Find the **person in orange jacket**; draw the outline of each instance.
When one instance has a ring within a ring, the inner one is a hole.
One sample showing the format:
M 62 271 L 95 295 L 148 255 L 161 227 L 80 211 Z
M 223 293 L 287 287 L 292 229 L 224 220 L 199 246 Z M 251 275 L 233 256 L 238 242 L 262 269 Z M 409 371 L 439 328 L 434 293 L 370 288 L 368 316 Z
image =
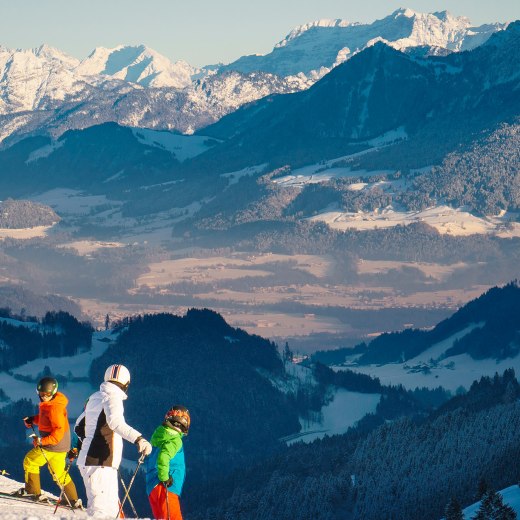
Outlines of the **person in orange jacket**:
M 45 497 L 41 493 L 40 476 L 40 467 L 48 463 L 51 474 L 60 487 L 64 489 L 65 494 L 74 508 L 82 508 L 82 501 L 78 497 L 75 485 L 65 468 L 65 459 L 70 449 L 71 436 L 67 413 L 68 400 L 64 394 L 58 391 L 58 381 L 51 377 L 45 377 L 38 382 L 37 391 L 40 401 L 38 415 L 23 418 L 27 428 L 32 428 L 35 424 L 38 428 L 40 437 L 34 437 L 33 442 L 34 447 L 26 455 L 23 462 L 25 481 L 25 487 L 18 491 L 17 494 L 31 497 L 37 501 L 46 501 Z

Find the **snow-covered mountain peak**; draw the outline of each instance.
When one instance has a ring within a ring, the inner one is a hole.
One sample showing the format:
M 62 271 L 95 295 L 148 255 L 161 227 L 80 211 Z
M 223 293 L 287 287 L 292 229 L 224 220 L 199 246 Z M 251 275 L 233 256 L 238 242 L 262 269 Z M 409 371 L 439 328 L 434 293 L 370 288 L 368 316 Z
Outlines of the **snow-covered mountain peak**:
M 390 16 L 394 18 L 400 17 L 402 16 L 408 18 L 412 18 L 418 14 L 420 14 L 410 8 L 406 8 L 402 7 L 404 8 L 400 8 L 393 12 Z
M 182 60 L 173 64 L 168 58 L 144 45 L 128 46 L 120 45 L 111 49 L 103 47 L 98 47 L 84 60 L 77 66 L 76 73 L 83 76 L 104 75 L 116 79 L 139 84 L 146 87 L 166 87 L 183 88 L 191 84 L 191 78 L 198 70 Z
M 321 19 L 309 23 L 300 25 L 295 28 L 281 41 L 275 45 L 275 48 L 280 48 L 285 46 L 291 41 L 299 37 L 304 33 L 308 31 L 313 28 L 319 27 L 326 28 L 343 27 L 347 27 L 353 25 L 358 25 L 360 24 L 341 19 Z
M 346 20 L 338 19 L 332 20 L 324 19 L 298 26 L 284 39 L 275 46 L 272 52 L 261 56 L 245 56 L 223 68 L 227 70 L 234 70 L 245 73 L 256 71 L 268 72 L 286 77 L 304 74 L 307 78 L 320 77 L 330 69 L 361 51 L 375 41 L 383 41 L 399 50 L 405 50 L 415 47 L 427 47 L 452 51 L 469 50 L 483 43 L 495 32 L 505 28 L 506 24 L 490 24 L 479 27 L 473 27 L 467 18 L 454 16 L 447 11 L 435 13 L 422 13 L 406 8 L 400 8 L 384 18 L 369 24 L 354 23 Z

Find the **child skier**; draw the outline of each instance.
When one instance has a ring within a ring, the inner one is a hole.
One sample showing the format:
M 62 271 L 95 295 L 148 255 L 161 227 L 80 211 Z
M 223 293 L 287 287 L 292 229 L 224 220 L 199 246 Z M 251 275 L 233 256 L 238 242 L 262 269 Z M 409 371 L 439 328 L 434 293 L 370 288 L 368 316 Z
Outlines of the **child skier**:
M 155 519 L 182 520 L 179 498 L 181 494 L 185 476 L 185 462 L 182 437 L 188 434 L 191 420 L 188 409 L 180 405 L 175 405 L 168 411 L 162 424 L 156 429 L 151 438 L 152 452 L 145 462 L 146 480 L 146 489 L 153 514 Z
M 58 391 L 58 381 L 51 377 L 43 377 L 37 385 L 37 391 L 40 401 L 38 415 L 25 417 L 24 422 L 27 428 L 37 425 L 41 437 L 35 437 L 33 441 L 34 447 L 26 455 L 23 463 L 25 478 L 25 486 L 16 494 L 30 496 L 36 500 L 44 501 L 45 497 L 41 494 L 40 479 L 40 467 L 47 464 L 52 475 L 60 487 L 63 486 L 65 494 L 74 508 L 82 508 L 82 503 L 78 496 L 74 483 L 65 468 L 65 458 L 70 448 L 71 437 L 66 408 L 68 400 L 64 394 Z

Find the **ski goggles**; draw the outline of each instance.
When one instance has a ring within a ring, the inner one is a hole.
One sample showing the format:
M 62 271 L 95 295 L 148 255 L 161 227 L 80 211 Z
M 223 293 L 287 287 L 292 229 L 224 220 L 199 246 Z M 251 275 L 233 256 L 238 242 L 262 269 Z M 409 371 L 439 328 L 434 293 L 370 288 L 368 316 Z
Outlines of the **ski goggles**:
M 38 391 L 37 389 L 36 393 L 41 397 L 51 397 L 55 394 L 52 392 Z

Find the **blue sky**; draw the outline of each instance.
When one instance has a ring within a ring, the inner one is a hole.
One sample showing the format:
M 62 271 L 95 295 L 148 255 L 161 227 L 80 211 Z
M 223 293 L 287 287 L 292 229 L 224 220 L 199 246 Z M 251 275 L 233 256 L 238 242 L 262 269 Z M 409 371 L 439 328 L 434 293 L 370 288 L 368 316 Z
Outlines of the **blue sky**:
M 424 12 L 448 10 L 454 14 L 467 16 L 477 25 L 490 22 L 520 19 L 520 0 L 396 0 L 140 0 L 0 0 L 0 45 L 12 48 L 32 48 L 47 43 L 79 58 L 84 58 L 97 46 L 113 47 L 119 44 L 145 44 L 173 60 L 183 59 L 196 66 L 222 62 L 227 63 L 245 54 L 267 53 L 297 25 L 324 18 L 339 18 L 367 23 L 384 17 L 401 6 Z

